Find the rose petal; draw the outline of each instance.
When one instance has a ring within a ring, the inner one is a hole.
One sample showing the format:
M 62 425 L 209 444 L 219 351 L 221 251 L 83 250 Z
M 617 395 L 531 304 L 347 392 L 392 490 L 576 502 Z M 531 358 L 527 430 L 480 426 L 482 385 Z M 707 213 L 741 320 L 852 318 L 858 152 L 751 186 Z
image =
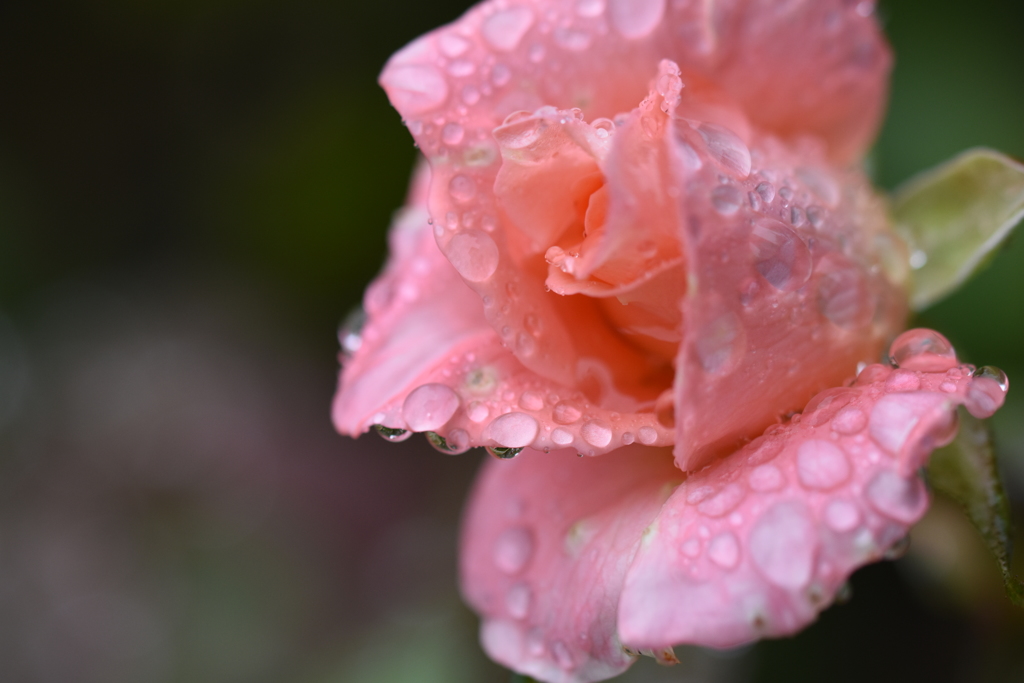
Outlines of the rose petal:
M 721 149 L 744 144 L 719 126 L 709 131 L 699 122 L 680 122 L 678 135 L 695 151 L 703 165 L 689 176 L 680 236 L 685 242 L 689 287 L 682 302 L 683 336 L 676 362 L 675 391 L 676 457 L 680 468 L 691 472 L 734 450 L 789 411 L 799 410 L 813 395 L 852 376 L 858 363 L 877 360 L 887 340 L 902 327 L 906 310 L 902 284 L 906 274 L 902 246 L 890 236 L 884 206 L 859 170 L 833 171 L 819 148 L 809 144 L 793 148 L 770 137 L 753 136 L 748 150 L 755 169 L 747 178 L 722 174 L 722 163 L 712 164 Z
M 724 3 L 634 3 L 618 0 L 606 8 L 580 8 L 575 1 L 544 2 L 537 0 L 509 4 L 490 2 L 479 5 L 453 24 L 414 42 L 391 59 L 380 80 L 434 169 L 429 210 L 442 230 L 438 237 L 439 247 L 484 301 L 487 322 L 507 340 L 527 342 L 509 346 L 522 363 L 540 376 L 569 386 L 580 381 L 574 372 L 575 359 L 584 356 L 600 357 L 617 382 L 637 375 L 634 363 L 623 360 L 620 367 L 607 359 L 629 356 L 609 353 L 603 342 L 588 352 L 590 326 L 578 324 L 596 316 L 593 305 L 556 302 L 533 276 L 535 267 L 515 261 L 516 243 L 492 194 L 501 159 L 490 133 L 512 112 L 552 105 L 564 111 L 579 106 L 588 119 L 630 111 L 644 95 L 644 88 L 660 59 L 670 57 L 695 79 L 715 84 L 725 99 L 752 113 L 751 124 L 788 135 L 820 135 L 834 158 L 846 159 L 863 146 L 876 127 L 889 57 L 874 22 L 859 15 L 840 1 L 739 8 Z M 529 319 L 547 321 L 538 335 L 526 323 Z M 764 62 L 762 52 L 777 58 Z M 488 255 L 482 266 L 478 254 Z M 559 315 L 569 305 L 569 315 Z
M 430 158 L 441 148 L 444 120 L 462 125 L 472 146 L 475 131 L 491 132 L 510 112 L 550 105 L 562 109 L 581 108 L 588 119 L 613 116 L 630 110 L 644 96 L 648 78 L 661 59 L 674 60 L 686 74 L 716 85 L 746 111 L 757 128 L 784 136 L 817 135 L 828 142 L 833 157 L 844 162 L 860 155 L 874 135 L 882 111 L 891 56 L 873 16 L 863 16 L 866 5 L 839 0 L 775 2 L 666 2 L 662 0 L 610 0 L 606 3 L 581 3 L 576 0 L 522 0 L 512 3 L 494 1 L 478 4 L 454 23 L 426 35 L 395 55 L 384 70 L 382 84 Z
M 626 646 L 656 648 L 681 642 L 727 648 L 763 637 L 791 634 L 813 621 L 857 567 L 878 559 L 920 519 L 928 505 L 928 493 L 917 472 L 933 449 L 949 442 L 956 433 L 956 405 L 968 402 L 976 381 L 967 365 L 932 373 L 877 366 L 866 367 L 853 387 L 826 391 L 788 424 L 774 428 L 735 454 L 692 476 L 672 494 L 647 535 L 627 576 L 620 604 L 619 632 Z
M 361 333 L 361 345 L 352 358 L 344 362 L 332 410 L 335 427 L 343 434 L 358 436 L 374 424 L 404 429 L 407 425 L 401 414 L 401 402 L 409 392 L 428 382 L 427 376 L 454 353 L 486 344 L 497 337 L 484 318 L 479 298 L 469 289 L 436 247 L 424 205 L 430 170 L 424 164 L 417 170 L 408 206 L 400 212 L 389 234 L 390 256 L 384 271 L 368 289 L 364 298 L 367 321 Z
M 579 459 L 568 449 L 547 454 L 527 450 L 511 461 L 488 461 L 474 489 L 464 520 L 461 560 L 462 588 L 467 601 L 482 615 L 481 640 L 489 655 L 504 665 L 541 680 L 584 683 L 614 676 L 629 666 L 634 659 L 623 650 L 616 635 L 616 607 L 622 582 L 642 533 L 680 477 L 667 450 L 633 446 L 597 459 Z
M 587 357 L 579 359 L 572 369 L 586 391 L 538 376 L 519 362 L 484 319 L 482 305 L 438 249 L 422 207 L 429 170 L 421 166 L 414 181 L 409 206 L 401 212 L 389 236 L 392 254 L 383 273 L 368 289 L 365 299 L 366 319 L 359 348 L 345 360 L 332 413 L 338 431 L 356 437 L 374 424 L 416 431 L 431 430 L 448 439 L 448 445 L 458 451 L 474 446 L 524 447 L 559 449 L 570 446 L 587 455 L 598 455 L 632 442 L 660 446 L 672 444 L 673 432 L 656 421 L 652 399 L 646 410 L 630 395 L 620 393 L 603 365 Z

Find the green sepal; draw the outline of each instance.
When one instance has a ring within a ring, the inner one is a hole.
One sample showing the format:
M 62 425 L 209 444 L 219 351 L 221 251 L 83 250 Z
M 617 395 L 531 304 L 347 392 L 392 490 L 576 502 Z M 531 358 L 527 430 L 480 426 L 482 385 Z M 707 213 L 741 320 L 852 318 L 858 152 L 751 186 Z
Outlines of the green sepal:
M 891 201 L 897 232 L 909 245 L 911 266 L 910 301 L 914 310 L 922 310 L 954 291 L 989 261 L 990 253 L 1006 239 L 1014 227 L 1024 216 L 1024 165 L 996 151 L 980 148 L 969 150 L 946 162 L 913 178 L 896 190 Z
M 1009 505 L 1000 479 L 989 432 L 985 422 L 972 417 L 962 406 L 959 410 L 960 428 L 957 437 L 951 444 L 932 453 L 927 470 L 929 480 L 934 489 L 957 502 L 980 533 L 996 559 L 1003 577 L 1008 597 L 1017 606 L 1024 607 L 1024 583 L 1011 573 L 1010 562 L 1012 536 Z

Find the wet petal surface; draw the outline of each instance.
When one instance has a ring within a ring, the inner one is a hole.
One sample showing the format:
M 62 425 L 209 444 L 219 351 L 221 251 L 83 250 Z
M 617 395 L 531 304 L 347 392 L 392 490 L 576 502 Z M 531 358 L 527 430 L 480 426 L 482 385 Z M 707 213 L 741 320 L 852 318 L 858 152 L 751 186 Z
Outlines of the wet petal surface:
M 580 459 L 567 450 L 548 453 L 526 450 L 514 460 L 487 462 L 469 502 L 463 532 L 461 558 L 462 588 L 467 601 L 484 617 L 480 635 L 485 649 L 498 662 L 544 681 L 582 683 L 615 676 L 629 666 L 635 658 L 624 651 L 616 635 L 617 604 L 623 580 L 642 533 L 682 475 L 672 465 L 668 450 L 631 446 L 597 459 Z
M 857 567 L 879 559 L 925 514 L 929 496 L 918 472 L 934 449 L 950 442 L 957 432 L 956 406 L 964 404 L 971 410 L 977 386 L 989 378 L 972 374 L 973 367 L 934 362 L 927 370 L 907 370 L 878 365 L 866 367 L 852 386 L 824 391 L 787 424 L 773 427 L 738 452 L 689 477 L 672 495 L 646 534 L 627 577 L 620 605 L 619 632 L 624 643 L 635 648 L 657 648 L 681 642 L 728 648 L 757 639 L 793 634 L 815 619 Z M 911 341 L 921 330 L 904 333 Z M 987 401 L 973 408 L 987 411 Z M 998 390 L 999 405 L 1006 391 Z

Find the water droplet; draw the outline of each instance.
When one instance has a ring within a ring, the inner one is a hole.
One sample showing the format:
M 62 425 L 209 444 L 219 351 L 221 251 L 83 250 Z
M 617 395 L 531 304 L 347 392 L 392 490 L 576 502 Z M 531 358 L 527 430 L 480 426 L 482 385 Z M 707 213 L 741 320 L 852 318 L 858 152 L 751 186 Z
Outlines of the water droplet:
M 654 31 L 660 23 L 665 10 L 666 0 L 610 0 L 609 9 L 610 21 L 613 27 L 624 37 L 628 39 L 638 39 L 648 35 Z
M 913 392 L 909 393 L 894 393 L 883 396 L 872 408 L 868 426 L 870 437 L 890 454 L 897 455 L 902 451 L 908 439 L 924 416 L 933 416 L 939 411 L 945 410 L 951 414 L 956 415 L 949 407 L 949 399 L 943 395 L 930 392 Z
M 817 532 L 806 508 L 801 502 L 787 501 L 776 504 L 765 512 L 755 524 L 751 532 L 749 542 L 750 554 L 754 564 L 769 581 L 783 588 L 800 589 L 810 581 L 817 551 Z
M 713 496 L 699 503 L 698 507 L 698 511 L 702 514 L 712 517 L 720 517 L 726 515 L 738 506 L 746 496 L 746 491 L 743 486 L 735 482 L 731 482 L 725 486 Z
M 440 106 L 448 98 L 448 86 L 443 74 L 433 66 L 420 64 L 394 65 L 385 69 L 380 79 L 380 83 L 387 91 L 395 107 L 405 115 L 410 116 L 427 112 Z
M 621 442 L 625 445 L 629 445 L 635 442 L 635 435 L 631 432 L 624 432 L 621 437 Z
M 519 406 L 526 410 L 536 411 L 542 409 L 544 405 L 544 400 L 543 395 L 536 391 L 528 390 L 523 393 L 519 400 Z
M 537 344 L 536 339 L 526 331 L 520 331 L 516 338 L 516 353 L 519 358 L 527 358 L 531 356 L 536 352 Z
M 509 588 L 505 598 L 505 604 L 509 615 L 516 619 L 524 619 L 528 615 L 532 598 L 532 592 L 528 584 L 522 582 L 518 582 Z
M 448 422 L 459 407 L 460 403 L 458 395 L 449 387 L 438 383 L 429 383 L 421 386 L 412 391 L 406 398 L 403 404 L 402 414 L 405 421 L 414 432 L 434 431 Z
M 590 46 L 591 40 L 591 36 L 586 32 L 571 28 L 561 27 L 555 30 L 554 35 L 555 42 L 561 47 L 566 50 L 576 52 L 585 50 Z
M 477 230 L 466 230 L 455 235 L 448 244 L 447 255 L 453 266 L 464 279 L 470 282 L 482 282 L 490 278 L 497 269 L 499 261 L 499 253 L 497 245 L 491 237 L 485 233 Z
M 796 207 L 792 207 L 790 214 L 790 222 L 794 227 L 798 227 L 804 224 L 804 215 L 800 208 Z
M 600 421 L 594 420 L 585 423 L 580 430 L 581 435 L 586 442 L 591 445 L 597 447 L 602 448 L 608 445 L 611 441 L 613 433 L 611 429 L 604 423 Z
M 752 470 L 748 477 L 748 483 L 751 489 L 761 492 L 772 491 L 782 488 L 785 482 L 784 476 L 776 466 L 769 464 L 765 464 L 757 467 Z
M 493 457 L 502 460 L 507 460 L 516 457 L 524 448 L 516 448 L 492 446 L 488 446 L 484 449 Z
M 725 569 L 732 569 L 738 564 L 740 552 L 739 544 L 734 534 L 730 532 L 725 532 L 712 538 L 708 545 L 707 553 L 710 560 L 719 566 Z
M 600 16 L 605 10 L 605 0 L 577 0 L 575 7 L 577 15 L 588 18 Z
M 824 225 L 825 217 L 825 211 L 821 207 L 815 206 L 808 207 L 806 212 L 808 220 L 814 229 L 819 229 Z
M 748 193 L 748 201 L 751 208 L 755 211 L 760 211 L 762 206 L 762 201 L 759 195 L 755 192 L 752 191 Z
M 699 556 L 701 549 L 701 543 L 699 539 L 695 538 L 690 538 L 681 544 L 680 549 L 685 556 L 692 558 Z
M 368 316 L 362 307 L 357 306 L 347 314 L 338 330 L 338 337 L 342 355 L 345 360 L 349 359 L 361 348 L 363 341 L 362 332 Z
M 730 185 L 719 185 L 712 190 L 711 195 L 711 202 L 716 211 L 723 215 L 728 216 L 736 213 L 742 203 L 742 195 L 739 189 Z
M 476 187 L 474 181 L 467 176 L 460 174 L 453 177 L 449 183 L 449 193 L 456 202 L 462 203 L 466 203 L 473 199 L 476 193 Z
M 513 527 L 502 532 L 496 540 L 493 551 L 493 560 L 495 565 L 499 570 L 508 575 L 514 575 L 520 573 L 527 565 L 531 559 L 534 551 L 534 537 L 532 532 L 524 527 Z
M 886 391 L 891 392 L 904 392 L 915 391 L 920 388 L 921 383 L 920 379 L 916 373 L 909 370 L 901 369 L 896 369 L 886 380 L 884 386 Z
M 860 512 L 856 505 L 847 500 L 837 499 L 829 502 L 824 511 L 824 519 L 826 524 L 834 531 L 840 533 L 844 533 L 852 530 L 860 524 L 861 519 Z
M 943 372 L 957 365 L 956 354 L 950 342 L 940 333 L 924 328 L 907 330 L 895 339 L 889 349 L 890 362 L 896 367 L 923 372 Z
M 652 445 L 657 441 L 658 435 L 657 431 L 653 428 L 648 426 L 642 426 L 637 431 L 637 437 L 641 444 L 648 445 Z
M 449 75 L 456 78 L 462 78 L 467 77 L 475 73 L 476 69 L 476 65 L 473 61 L 466 59 L 460 59 L 450 63 L 446 69 Z
M 993 366 L 982 366 L 973 372 L 971 381 L 968 387 L 965 399 L 965 406 L 972 416 L 982 419 L 990 417 L 1003 405 L 1009 384 L 1006 374 L 1001 370 Z
M 829 271 L 820 278 L 817 289 L 817 305 L 820 312 L 834 324 L 843 329 L 853 329 L 870 321 L 873 307 L 869 300 L 868 292 L 862 274 L 857 269 L 845 267 Z
M 1000 390 L 1004 392 L 1008 391 L 1009 383 L 1006 373 L 999 368 L 994 366 L 981 366 L 972 373 L 972 377 L 977 378 L 987 378 L 992 380 L 996 383 Z
M 484 38 L 493 48 L 500 51 L 507 52 L 515 49 L 535 20 L 531 9 L 520 4 L 495 13 L 486 19 L 481 26 L 481 31 Z
M 412 432 L 404 429 L 395 428 L 391 428 L 378 424 L 373 425 L 373 427 L 380 436 L 390 442 L 399 442 L 404 441 L 411 437 Z
M 478 424 L 484 422 L 489 415 L 489 410 L 486 405 L 477 401 L 475 401 L 470 403 L 467 409 L 467 415 L 471 421 Z
M 567 671 L 572 670 L 575 666 L 575 662 L 573 656 L 564 642 L 558 640 L 553 643 L 551 647 L 552 653 L 558 666 Z
M 859 433 L 867 425 L 867 417 L 861 409 L 855 406 L 847 406 L 839 411 L 832 420 L 831 425 L 831 429 L 839 434 L 848 435 Z
M 491 81 L 495 87 L 502 87 L 508 83 L 511 80 L 512 74 L 511 70 L 505 64 L 497 64 L 492 68 L 491 77 Z
M 695 343 L 698 358 L 705 371 L 712 374 L 728 374 L 737 365 L 745 347 L 745 337 L 738 317 L 732 311 L 727 311 L 707 324 L 701 331 Z
M 899 539 L 894 544 L 884 551 L 883 556 L 885 560 L 893 561 L 899 559 L 905 555 L 910 545 L 910 536 L 906 535 Z
M 756 221 L 751 235 L 751 244 L 755 259 L 757 271 L 775 288 L 782 291 L 793 291 L 803 286 L 811 275 L 812 263 L 810 253 L 802 239 L 790 227 L 772 219 L 763 218 Z
M 704 141 L 709 156 L 719 164 L 724 170 L 742 179 L 749 175 L 751 167 L 751 160 L 749 150 L 740 138 L 727 128 L 714 124 L 704 123 L 699 126 L 698 131 Z
M 519 412 L 511 412 L 498 417 L 485 428 L 485 437 L 490 439 L 507 448 L 522 448 L 530 445 L 536 438 L 539 428 L 537 420 L 528 414 Z
M 846 481 L 850 474 L 850 467 L 847 457 L 839 447 L 828 441 L 813 439 L 803 442 L 798 449 L 796 466 L 799 479 L 804 486 L 811 489 L 828 490 L 832 489 Z
M 574 404 L 567 402 L 558 402 L 553 409 L 553 420 L 559 424 L 566 425 L 574 423 L 580 419 L 582 415 L 582 411 Z
M 551 433 L 551 439 L 556 445 L 563 446 L 568 446 L 573 442 L 574 438 L 573 434 L 566 430 L 561 428 L 555 428 Z
M 787 186 L 783 186 L 778 192 L 779 197 L 782 199 L 784 205 L 788 206 L 792 199 L 794 195 L 793 190 Z
M 761 198 L 766 204 L 770 204 L 773 200 L 775 196 L 775 188 L 770 182 L 764 181 L 758 184 L 755 188 L 755 190 Z
M 714 494 L 716 490 L 715 487 L 708 485 L 703 485 L 690 488 L 687 492 L 685 500 L 688 505 L 695 505 L 705 500 Z
M 498 144 L 507 149 L 517 150 L 528 147 L 536 142 L 540 137 L 543 120 L 527 112 L 515 112 L 507 117 L 501 125 L 493 131 L 493 135 Z
M 867 485 L 866 494 L 871 505 L 880 513 L 905 524 L 913 524 L 924 514 L 928 501 L 924 485 L 916 475 L 906 478 L 900 476 L 894 471 L 885 469 L 878 472 Z
M 451 455 L 455 455 L 463 453 L 470 448 L 470 435 L 465 430 L 459 429 L 453 429 L 446 438 L 432 431 L 424 432 L 428 441 L 434 448 L 440 452 Z
M 458 123 L 452 122 L 447 124 L 446 124 L 442 130 L 442 142 L 447 145 L 457 145 L 464 139 L 464 128 Z
M 438 44 L 441 51 L 445 56 L 453 59 L 462 55 L 469 48 L 470 44 L 467 40 L 453 33 L 449 32 L 441 35 L 438 40 Z

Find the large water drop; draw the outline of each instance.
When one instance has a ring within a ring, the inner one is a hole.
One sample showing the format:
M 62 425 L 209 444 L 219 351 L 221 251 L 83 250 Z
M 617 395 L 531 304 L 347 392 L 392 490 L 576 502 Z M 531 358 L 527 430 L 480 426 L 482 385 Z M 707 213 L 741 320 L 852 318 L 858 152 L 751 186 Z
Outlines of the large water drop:
M 396 108 L 406 117 L 424 113 L 439 107 L 448 98 L 448 86 L 444 76 L 438 69 L 430 65 L 411 64 L 393 66 L 384 70 L 379 82 L 388 92 Z
M 451 239 L 446 254 L 456 270 L 463 278 L 470 282 L 483 282 L 492 276 L 496 270 L 499 262 L 499 253 L 497 245 L 491 237 L 485 233 L 477 230 L 468 230 L 457 234 Z
M 458 395 L 449 387 L 438 383 L 430 383 L 418 387 L 408 395 L 403 404 L 402 415 L 406 422 L 412 430 L 419 432 L 436 430 L 448 422 L 459 407 L 460 403 Z
M 817 532 L 806 508 L 802 503 L 788 501 L 778 503 L 764 513 L 753 527 L 749 540 L 750 554 L 755 565 L 768 580 L 781 587 L 791 589 L 800 589 L 810 581 L 817 551 Z
M 609 13 L 612 26 L 623 36 L 629 39 L 638 39 L 648 35 L 657 28 L 665 11 L 666 0 L 610 0 Z
M 809 250 L 803 241 L 792 229 L 778 221 L 764 218 L 756 221 L 750 238 L 757 271 L 775 288 L 782 291 L 791 291 L 801 288 L 810 276 L 813 262 Z
M 797 458 L 797 473 L 800 481 L 806 488 L 822 490 L 830 490 L 845 482 L 849 477 L 851 471 L 848 459 L 841 449 L 831 442 L 818 439 L 813 439 L 802 443 L 798 449 Z
M 492 439 L 501 446 L 508 448 L 522 448 L 530 445 L 538 435 L 539 425 L 536 419 L 526 413 L 512 412 L 500 416 L 490 423 L 485 430 L 486 438 Z
M 705 123 L 698 126 L 698 131 L 705 143 L 709 156 L 713 159 L 725 170 L 741 179 L 745 178 L 749 175 L 751 168 L 751 159 L 749 150 L 743 141 L 729 129 L 715 124 Z
M 481 31 L 484 38 L 494 49 L 507 52 L 516 48 L 534 21 L 534 16 L 531 9 L 521 4 L 495 13 L 486 19 L 482 24 Z
M 918 328 L 906 331 L 897 337 L 890 346 L 889 355 L 891 363 L 896 367 L 923 372 L 943 372 L 956 366 L 958 362 L 952 345 L 943 335 L 930 329 Z

